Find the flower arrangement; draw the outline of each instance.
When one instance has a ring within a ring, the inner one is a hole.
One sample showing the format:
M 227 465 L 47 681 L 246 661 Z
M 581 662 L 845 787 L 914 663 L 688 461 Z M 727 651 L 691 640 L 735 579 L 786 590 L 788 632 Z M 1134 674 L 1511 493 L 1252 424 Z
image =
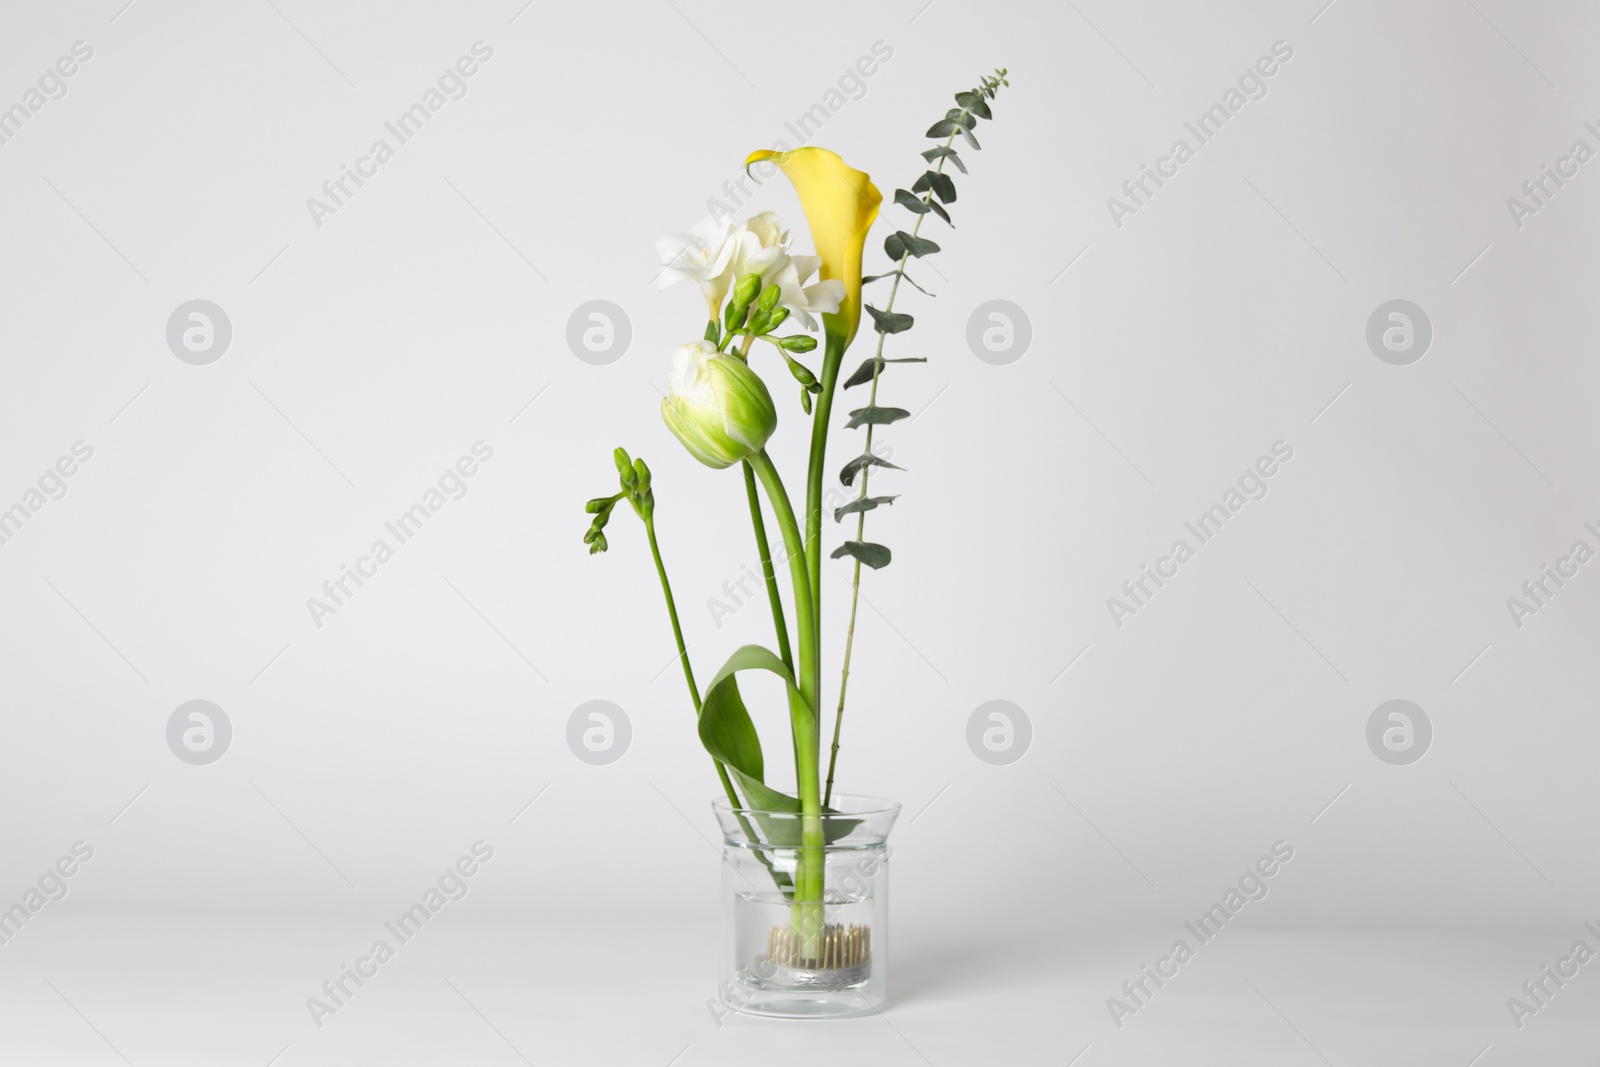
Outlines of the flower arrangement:
M 910 416 L 906 409 L 878 405 L 880 381 L 889 364 L 926 361 L 923 357 L 886 358 L 886 341 L 912 328 L 913 316 L 894 309 L 902 281 L 921 289 L 906 272 L 909 262 L 939 252 L 939 245 L 919 233 L 930 214 L 949 225 L 957 191 L 946 164 L 967 173 L 955 140 L 977 151 L 976 122 L 992 118 L 990 103 L 1008 76 L 1002 68 L 965 93 L 926 134 L 940 143 L 922 153 L 927 166 L 909 189 L 896 189 L 893 202 L 915 215 L 911 230 L 889 234 L 882 246 L 893 267 L 876 276 L 862 276 L 863 250 L 883 199 L 868 175 L 822 147 L 753 152 L 745 167 L 768 161 L 792 183 L 803 207 L 815 255 L 797 253 L 790 233 L 769 210 L 737 223 L 704 224 L 694 232 L 661 238 L 661 286 L 694 282 L 709 315 L 701 338 L 673 349 L 661 418 L 691 456 L 712 469 L 740 468 L 773 621 L 775 650 L 752 644 L 735 650 L 701 692 L 697 686 L 657 536 L 652 471 L 619 447 L 614 454 L 619 490 L 588 501 L 590 552 L 607 551 L 607 522 L 624 500 L 641 520 L 663 593 L 698 731 L 730 806 L 748 835 L 793 848 L 793 864 L 763 863 L 789 911 L 789 930 L 773 934 L 796 960 L 823 960 L 836 939 L 848 944 L 859 934 L 826 926 L 823 916 L 826 847 L 853 825 L 832 807 L 862 568 L 881 569 L 892 560 L 888 547 L 864 540 L 868 514 L 896 497 L 868 494 L 873 468 L 899 469 L 873 452 L 873 430 Z M 852 595 L 825 777 L 822 768 L 821 582 L 827 449 L 835 392 L 868 385 L 867 404 L 849 412 L 846 429 L 865 429 L 865 448 L 839 470 L 842 485 L 856 488 L 856 498 L 832 511 L 835 524 L 854 517 L 854 534 L 828 555 L 853 561 Z M 793 795 L 768 783 L 761 741 L 739 688 L 738 675 L 748 671 L 768 671 L 784 682 L 796 779 Z M 778 411 L 766 379 L 780 364 L 799 385 L 799 417 L 810 419 L 810 449 L 800 510 L 765 447 L 779 425 Z M 840 382 L 844 356 L 857 335 L 864 306 L 877 336 L 871 356 Z M 889 281 L 883 308 L 863 304 L 863 285 Z M 818 316 L 823 336 L 821 362 L 815 371 L 802 360 L 817 349 Z M 774 554 L 767 535 L 768 512 L 781 538 L 782 551 Z M 775 568 L 787 564 L 790 590 L 786 606 Z M 859 959 L 866 951 L 858 945 L 845 953 Z

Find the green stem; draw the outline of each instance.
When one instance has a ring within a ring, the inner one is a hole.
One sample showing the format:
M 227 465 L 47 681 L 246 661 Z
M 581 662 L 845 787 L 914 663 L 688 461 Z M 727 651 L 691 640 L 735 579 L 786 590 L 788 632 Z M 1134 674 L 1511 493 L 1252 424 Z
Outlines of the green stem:
M 665 599 L 681 664 L 697 718 L 701 708 L 701 701 L 684 641 L 675 602 L 659 548 L 653 521 L 653 513 L 646 513 L 643 518 L 648 540 Z M 742 805 L 724 765 L 713 757 L 713 762 L 726 795 L 735 810 L 741 809 Z
M 781 660 L 792 673 L 794 668 L 781 597 L 776 579 L 760 503 L 754 471 L 748 461 L 742 464 L 752 524 L 754 529 L 763 576 L 773 617 L 776 639 Z
M 789 556 L 799 647 L 799 669 L 796 679 L 797 690 L 790 698 L 791 728 L 795 750 L 801 821 L 801 842 L 796 867 L 791 925 L 803 940 L 803 953 L 814 956 L 823 931 L 823 902 L 825 861 L 820 780 L 817 694 L 821 676 L 817 668 L 817 634 L 806 554 L 795 514 L 780 477 L 764 449 L 749 458 L 750 466 L 763 485 L 782 533 Z
M 849 674 L 851 665 L 861 577 L 861 563 L 858 558 L 854 563 L 849 618 L 842 664 L 841 678 L 824 795 L 824 806 L 831 802 Z M 880 331 L 874 355 L 875 363 L 871 384 L 868 407 L 875 406 L 879 379 L 883 366 L 881 361 L 886 335 Z M 884 311 L 891 313 L 910 253 L 906 251 L 899 260 Z M 869 466 L 861 469 L 861 484 L 858 499 L 867 497 L 870 472 Z M 861 510 L 857 515 L 856 541 L 863 541 L 866 512 Z M 872 449 L 874 425 L 869 422 L 867 426 L 865 450 L 869 454 Z M 915 238 L 928 212 L 918 215 L 911 234 Z M 941 156 L 936 167 L 937 173 L 942 173 L 947 156 Z M 953 131 L 943 146 L 948 148 L 957 134 Z M 924 204 L 931 200 L 933 193 L 931 187 L 924 196 Z
M 816 636 L 820 644 L 821 539 L 822 502 L 827 436 L 836 384 L 847 343 L 844 335 L 828 332 L 825 336 L 825 349 L 819 382 L 821 389 L 815 398 L 808 468 L 806 507 L 806 550 L 810 553 L 808 582 L 818 630 Z
M 663 591 L 686 680 L 697 719 L 701 709 L 701 702 L 684 642 L 675 604 L 655 533 L 652 511 L 643 517 L 651 550 Z M 743 814 L 738 814 L 743 807 L 724 764 L 713 757 L 713 763 L 723 788 L 746 839 L 753 842 L 757 840 L 754 829 Z M 757 848 L 756 855 L 769 872 L 780 892 L 788 892 L 792 887 L 792 883 L 786 874 L 778 870 L 764 852 Z

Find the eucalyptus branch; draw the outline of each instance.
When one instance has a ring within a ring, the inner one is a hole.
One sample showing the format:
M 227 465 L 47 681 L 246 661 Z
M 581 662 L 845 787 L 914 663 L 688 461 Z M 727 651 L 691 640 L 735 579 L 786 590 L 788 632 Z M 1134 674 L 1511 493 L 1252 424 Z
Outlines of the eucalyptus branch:
M 938 163 L 915 183 L 910 191 L 897 189 L 894 202 L 913 211 L 917 217 L 910 234 L 898 231 L 887 239 L 884 247 L 896 264 L 892 272 L 863 280 L 867 282 L 893 276 L 890 292 L 882 312 L 868 305 L 879 335 L 874 354 L 844 385 L 846 389 L 870 380 L 868 406 L 853 412 L 850 427 L 866 425 L 864 454 L 846 468 L 840 479 L 848 486 L 855 472 L 860 473 L 860 487 L 856 500 L 836 510 L 836 522 L 853 511 L 857 519 L 856 537 L 831 554 L 835 559 L 848 554 L 854 559 L 850 608 L 823 805 L 831 801 L 851 664 L 863 562 L 877 570 L 891 561 L 889 548 L 863 540 L 867 512 L 895 500 L 895 496 L 869 497 L 870 474 L 872 466 L 894 466 L 873 456 L 874 429 L 910 415 L 903 409 L 877 406 L 879 379 L 888 362 L 921 362 L 925 359 L 886 360 L 883 354 L 887 336 L 910 329 L 914 322 L 911 316 L 893 312 L 901 280 L 911 281 L 905 270 L 909 260 L 940 251 L 938 244 L 919 237 L 921 226 L 929 214 L 936 214 L 953 227 L 946 205 L 956 200 L 953 180 L 944 173 L 946 160 L 952 161 L 965 175 L 966 169 L 952 145 L 958 134 L 975 150 L 980 147 L 972 132 L 977 118 L 993 118 L 986 101 L 993 99 L 1000 84 L 1009 86 L 1004 68 L 993 77 L 983 76 L 979 88 L 955 95 L 960 108 L 951 110 L 927 132 L 930 137 L 946 135 L 942 146 L 923 152 L 925 160 Z

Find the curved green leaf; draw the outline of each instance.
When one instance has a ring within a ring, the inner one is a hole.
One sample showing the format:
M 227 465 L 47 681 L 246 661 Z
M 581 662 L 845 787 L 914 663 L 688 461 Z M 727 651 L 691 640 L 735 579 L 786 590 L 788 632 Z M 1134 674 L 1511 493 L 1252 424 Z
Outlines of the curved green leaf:
M 799 812 L 799 800 L 770 788 L 764 783 L 764 762 L 759 736 L 742 699 L 736 676 L 740 670 L 763 669 L 782 677 L 793 699 L 800 699 L 792 675 L 776 655 L 759 645 L 746 645 L 734 652 L 707 686 L 698 722 L 699 737 L 707 751 L 724 765 L 739 783 L 747 806 L 766 811 Z
M 698 734 L 705 749 L 725 766 L 740 787 L 746 806 L 753 809 L 769 844 L 791 848 L 801 844 L 801 829 L 798 819 L 766 818 L 763 813 L 798 813 L 801 809 L 799 799 L 765 785 L 764 764 L 759 736 L 739 691 L 736 674 L 744 670 L 765 670 L 782 678 L 791 700 L 802 701 L 790 671 L 774 653 L 759 645 L 745 645 L 734 652 L 715 675 L 706 689 L 698 724 Z M 829 843 L 849 833 L 860 820 L 832 819 L 826 823 L 826 839 Z M 833 808 L 824 808 L 824 812 L 835 813 Z

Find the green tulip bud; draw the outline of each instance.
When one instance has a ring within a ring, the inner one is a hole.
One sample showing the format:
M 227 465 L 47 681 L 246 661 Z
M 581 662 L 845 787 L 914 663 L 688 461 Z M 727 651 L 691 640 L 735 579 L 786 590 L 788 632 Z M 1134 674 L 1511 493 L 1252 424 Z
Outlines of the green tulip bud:
M 774 283 L 761 292 L 758 303 L 760 310 L 771 312 L 776 309 L 781 296 L 781 288 Z
M 761 450 L 776 429 L 777 417 L 771 396 L 761 378 L 740 358 L 718 353 L 715 346 L 703 341 L 681 346 L 673 352 L 668 395 L 662 402 L 662 415 L 668 427 L 696 459 L 714 468 L 726 468 Z
M 806 335 L 794 335 L 782 338 L 778 342 L 782 349 L 788 352 L 794 352 L 803 353 L 813 351 L 817 346 L 816 338 Z

